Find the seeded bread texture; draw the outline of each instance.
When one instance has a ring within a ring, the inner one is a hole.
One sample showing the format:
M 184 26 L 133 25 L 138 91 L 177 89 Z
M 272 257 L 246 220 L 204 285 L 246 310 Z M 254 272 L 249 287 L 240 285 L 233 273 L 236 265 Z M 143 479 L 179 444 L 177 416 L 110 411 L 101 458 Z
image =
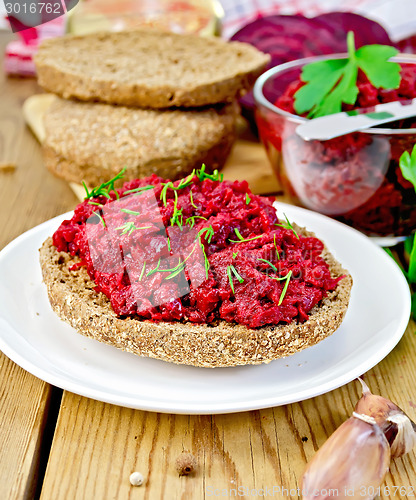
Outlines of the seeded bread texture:
M 109 301 L 105 295 L 94 291 L 94 285 L 84 267 L 70 272 L 69 267 L 78 261 L 66 253 L 57 251 L 49 237 L 40 249 L 40 259 L 43 277 L 52 308 L 61 319 L 68 323 L 78 332 L 88 337 L 138 355 L 175 363 L 210 368 L 267 363 L 273 360 L 291 355 L 317 343 L 329 336 L 339 327 L 347 311 L 352 283 L 351 276 L 326 249 L 323 254 L 330 267 L 333 278 L 343 275 L 335 291 L 331 292 L 311 311 L 309 320 L 302 324 L 292 323 L 287 325 L 269 326 L 251 330 L 245 326 L 222 321 L 212 324 L 197 324 L 189 322 L 164 322 L 156 323 L 129 318 L 119 318 L 112 309 Z M 314 235 L 303 230 L 304 235 Z
M 176 106 L 195 107 L 230 101 L 250 89 L 269 61 L 269 57 L 248 44 L 237 42 L 226 42 L 218 38 L 168 33 L 150 29 L 110 33 L 96 33 L 79 36 L 67 36 L 46 40 L 40 47 L 35 59 L 39 85 L 47 90 L 63 97 L 142 107 L 161 108 Z
M 130 108 L 99 103 L 91 103 L 68 101 L 56 97 L 44 117 L 45 137 L 43 144 L 44 160 L 48 169 L 65 180 L 79 183 L 84 181 L 91 186 L 107 181 L 119 172 L 122 168 L 126 167 L 124 181 L 147 176 L 155 173 L 165 178 L 176 179 L 184 176 L 203 163 L 207 164 L 207 171 L 222 167 L 231 150 L 235 137 L 235 122 L 238 112 L 238 106 L 234 103 L 195 110 L 158 110 Z

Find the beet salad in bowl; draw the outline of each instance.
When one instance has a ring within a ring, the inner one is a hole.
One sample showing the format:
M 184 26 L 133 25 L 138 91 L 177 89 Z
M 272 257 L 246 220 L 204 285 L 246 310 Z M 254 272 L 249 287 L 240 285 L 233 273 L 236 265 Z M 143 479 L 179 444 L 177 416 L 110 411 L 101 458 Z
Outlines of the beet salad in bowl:
M 413 181 L 416 177 L 416 151 L 412 154 L 416 139 L 416 117 L 406 119 L 348 134 L 324 141 L 305 141 L 296 132 L 297 126 L 305 120 L 360 108 L 371 108 L 379 104 L 416 98 L 416 58 L 409 55 L 399 54 L 392 46 L 372 45 L 355 50 L 353 39 L 349 41 L 349 54 L 311 57 L 283 64 L 269 70 L 257 80 L 254 92 L 257 107 L 256 118 L 259 134 L 273 168 L 285 192 L 294 203 L 335 218 L 371 236 L 383 237 L 384 242 L 394 242 L 411 234 L 416 227 L 416 189 Z

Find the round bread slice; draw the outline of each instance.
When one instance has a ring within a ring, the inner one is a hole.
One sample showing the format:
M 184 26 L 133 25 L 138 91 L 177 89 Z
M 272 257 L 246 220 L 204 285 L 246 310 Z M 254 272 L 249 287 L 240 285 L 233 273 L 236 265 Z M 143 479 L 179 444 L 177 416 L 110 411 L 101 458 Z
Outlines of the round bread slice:
M 64 97 L 126 105 L 159 108 L 178 106 L 195 107 L 230 101 L 251 88 L 255 80 L 265 68 L 270 58 L 249 44 L 238 42 L 227 42 L 218 38 L 162 32 L 154 29 L 137 29 L 139 30 L 110 33 L 96 33 L 79 36 L 68 36 L 46 40 L 40 47 L 35 59 L 39 84 L 47 90 Z
M 239 107 L 234 103 L 195 110 L 160 110 L 130 108 L 105 104 L 70 101 L 56 98 L 44 116 L 45 138 L 43 144 L 44 160 L 48 169 L 65 180 L 79 183 L 84 181 L 91 186 L 107 181 L 118 173 L 122 168 L 126 167 L 125 180 L 145 177 L 154 173 L 173 180 L 184 176 L 205 162 L 210 169 L 222 167 L 230 152 L 235 139 L 235 123 Z
M 350 275 L 325 248 L 323 256 L 328 263 L 333 277 L 344 276 L 339 282 L 337 288 L 312 309 L 309 319 L 305 323 L 299 324 L 294 322 L 287 325 L 267 326 L 256 329 L 250 329 L 245 326 L 222 321 L 212 324 L 199 324 L 188 322 L 163 322 L 157 323 L 129 318 L 120 318 L 114 312 L 106 295 L 94 291 L 95 284 L 91 281 L 85 268 L 82 267 L 72 271 L 68 269 L 78 260 L 65 253 L 57 251 L 49 237 L 40 249 L 40 259 L 43 276 L 52 308 L 61 319 L 68 323 L 78 332 L 88 337 L 111 345 L 128 352 L 173 363 L 213 368 L 266 363 L 276 359 L 288 356 L 316 344 L 330 335 L 340 326 L 348 307 L 352 281 Z M 315 236 L 311 232 L 301 231 L 304 235 Z

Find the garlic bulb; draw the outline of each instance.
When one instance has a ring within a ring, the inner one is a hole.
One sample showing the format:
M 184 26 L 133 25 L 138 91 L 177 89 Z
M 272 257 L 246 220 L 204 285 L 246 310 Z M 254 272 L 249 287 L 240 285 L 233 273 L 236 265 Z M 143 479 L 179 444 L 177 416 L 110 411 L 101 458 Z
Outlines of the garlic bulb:
M 390 459 L 390 447 L 384 434 L 378 426 L 373 418 L 358 414 L 354 412 L 352 417 L 342 424 L 329 438 L 319 450 L 308 465 L 302 480 L 302 493 L 304 500 L 315 499 L 327 499 L 329 494 L 339 499 L 355 497 L 369 500 L 373 499 L 388 470 Z
M 370 390 L 363 380 L 359 378 L 361 384 L 363 389 L 363 393 L 355 408 L 355 412 L 373 417 L 384 433 L 391 447 L 391 457 L 396 458 L 408 453 L 416 444 L 416 426 L 404 412 L 395 404 L 389 400 L 381 396 L 372 394 Z

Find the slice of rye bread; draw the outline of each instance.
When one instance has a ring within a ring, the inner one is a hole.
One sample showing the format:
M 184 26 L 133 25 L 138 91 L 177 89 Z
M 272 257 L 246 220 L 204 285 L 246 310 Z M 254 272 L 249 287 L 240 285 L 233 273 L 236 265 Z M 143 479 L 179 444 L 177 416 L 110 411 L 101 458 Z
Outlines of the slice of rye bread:
M 217 38 L 168 33 L 150 29 L 137 30 L 113 33 L 96 33 L 79 36 L 67 36 L 44 41 L 35 57 L 39 84 L 44 88 L 65 98 L 75 97 L 79 99 L 142 107 L 161 108 L 176 106 L 194 107 L 230 101 L 250 89 L 271 58 L 247 43 L 227 42 Z
M 344 276 L 338 284 L 337 288 L 312 309 L 309 319 L 304 323 L 300 324 L 293 322 L 287 325 L 267 326 L 256 329 L 250 329 L 243 325 L 230 323 L 222 320 L 212 324 L 199 324 L 188 322 L 164 322 L 156 323 L 130 318 L 120 319 L 114 312 L 105 294 L 94 292 L 95 283 L 91 281 L 85 268 L 70 271 L 69 267 L 79 260 L 65 253 L 57 251 L 49 237 L 40 249 L 40 259 L 43 276 L 51 305 L 56 314 L 80 333 L 86 336 L 138 355 L 175 363 L 210 368 L 264 363 L 293 354 L 316 344 L 333 333 L 340 325 L 347 310 L 352 286 L 352 277 L 335 259 L 325 247 L 323 256 L 329 265 L 333 277 Z M 314 236 L 313 233 L 297 228 L 305 235 Z
M 222 167 L 230 152 L 235 139 L 235 123 L 238 113 L 238 106 L 234 103 L 213 107 L 183 110 L 158 110 L 131 108 L 98 103 L 90 103 L 71 101 L 56 98 L 44 116 L 45 138 L 43 144 L 44 160 L 48 169 L 65 180 L 79 183 L 84 180 L 90 187 L 107 181 L 119 172 L 122 168 L 126 167 L 124 181 L 148 176 L 155 173 L 162 177 L 175 180 L 188 174 L 195 168 L 206 162 L 207 171 Z

